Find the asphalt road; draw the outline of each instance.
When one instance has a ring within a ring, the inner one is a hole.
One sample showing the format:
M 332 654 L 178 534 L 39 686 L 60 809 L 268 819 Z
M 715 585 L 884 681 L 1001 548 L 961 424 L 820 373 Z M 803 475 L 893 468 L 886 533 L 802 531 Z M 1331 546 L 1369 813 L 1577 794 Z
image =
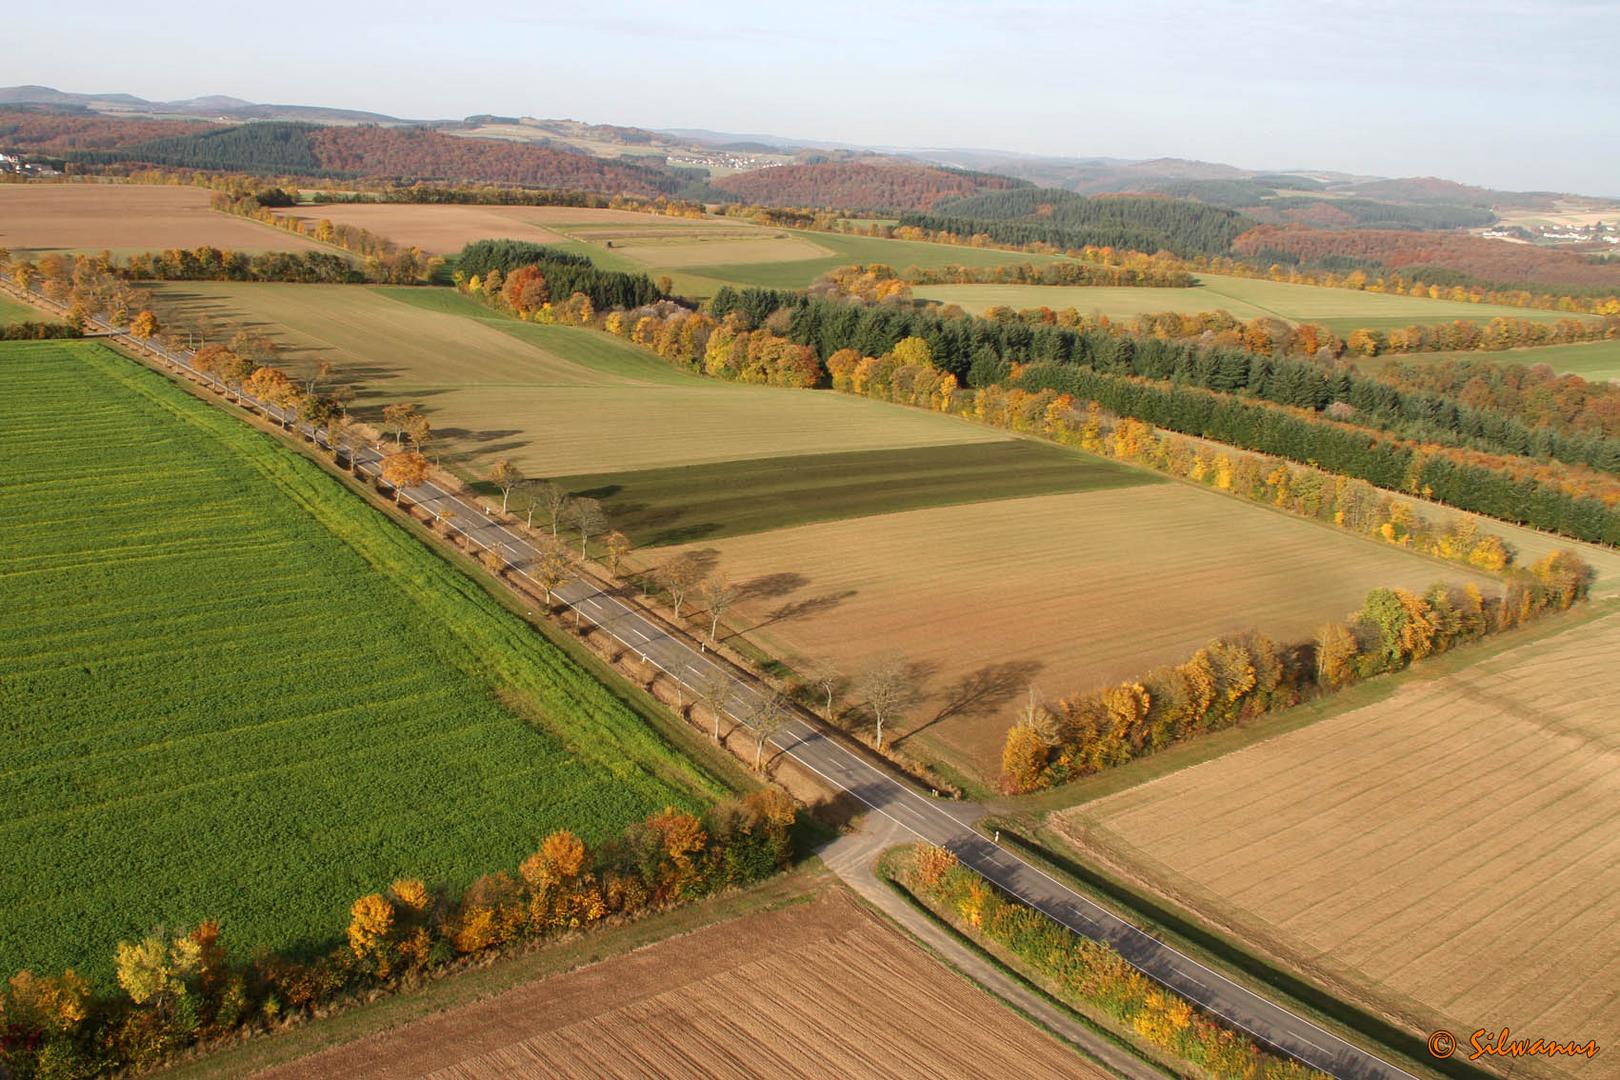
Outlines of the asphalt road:
M 929 797 L 872 764 L 863 755 L 824 734 L 797 711 L 772 743 L 782 752 L 920 840 L 946 848 L 988 880 L 1078 934 L 1109 943 L 1140 971 L 1252 1036 L 1259 1043 L 1328 1074 L 1349 1080 L 1412 1078 L 1410 1074 L 1239 985 L 1092 902 L 1049 875 L 981 835 L 973 823 L 983 812 L 972 804 Z M 734 695 L 729 712 L 740 722 L 764 692 L 753 678 L 720 661 L 597 583 L 581 579 L 562 585 L 553 595 L 693 692 L 715 677 L 729 681 Z M 404 491 L 403 496 L 430 512 L 453 512 L 450 524 L 478 548 L 497 550 L 512 566 L 514 573 L 525 577 L 538 553 L 525 539 L 490 516 L 483 506 L 465 501 L 431 482 Z M 192 372 L 187 353 L 171 353 L 102 323 L 100 327 L 127 344 L 153 351 L 173 366 Z M 371 447 L 357 455 L 357 470 L 373 478 L 380 473 L 383 453 Z M 323 434 L 299 423 L 298 429 L 324 446 Z M 276 406 L 256 403 L 266 415 L 282 418 Z

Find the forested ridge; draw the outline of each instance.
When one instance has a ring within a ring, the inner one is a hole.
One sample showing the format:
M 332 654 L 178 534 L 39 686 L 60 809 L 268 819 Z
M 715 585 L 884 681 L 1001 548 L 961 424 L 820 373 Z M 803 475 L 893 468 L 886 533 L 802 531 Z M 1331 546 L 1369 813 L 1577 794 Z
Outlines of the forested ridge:
M 1594 261 L 1575 252 L 1472 236 L 1467 233 L 1378 229 L 1314 229 L 1301 226 L 1260 225 L 1235 238 L 1231 250 L 1239 255 L 1265 261 L 1327 265 L 1373 264 L 1398 270 L 1407 269 L 1426 280 L 1444 284 L 1429 268 L 1440 268 L 1476 281 L 1515 287 L 1544 283 L 1566 287 L 1620 289 L 1620 263 Z
M 181 135 L 196 134 L 212 130 L 214 125 L 199 121 L 142 119 L 114 119 L 94 114 L 66 114 L 25 106 L 0 107 L 0 148 L 29 153 L 48 155 L 90 150 L 108 150 Z
M 751 203 L 770 206 L 821 207 L 873 210 L 927 209 L 943 200 L 968 196 L 987 189 L 1014 189 L 1027 183 L 1000 175 L 917 164 L 875 164 L 863 162 L 830 162 L 813 164 L 780 166 L 738 174 L 713 181 L 713 188 Z
M 1227 252 L 1235 239 L 1254 225 L 1253 221 L 1232 210 L 1203 203 L 1157 196 L 1082 196 L 1058 189 L 1018 188 L 939 203 L 932 213 L 908 213 L 901 216 L 900 225 L 964 236 L 984 235 L 999 243 L 1021 244 L 1040 243 L 1066 248 L 1093 246 L 1123 248 L 1149 253 L 1165 250 L 1184 256 Z
M 68 160 L 91 165 L 125 163 L 320 178 L 376 178 L 510 184 L 644 195 L 671 194 L 683 180 L 658 169 L 515 142 L 459 137 L 414 127 L 333 126 L 280 122 L 260 122 L 158 139 L 107 149 L 71 153 Z

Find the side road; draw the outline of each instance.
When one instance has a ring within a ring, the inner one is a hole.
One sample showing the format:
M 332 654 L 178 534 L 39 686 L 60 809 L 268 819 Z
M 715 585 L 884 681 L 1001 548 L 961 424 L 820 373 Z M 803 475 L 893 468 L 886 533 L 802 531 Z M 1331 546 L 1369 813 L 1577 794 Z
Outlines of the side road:
M 863 755 L 825 734 L 808 715 L 797 709 L 772 745 L 891 823 L 901 834 L 951 850 L 967 868 L 1076 933 L 1111 945 L 1138 970 L 1279 1053 L 1343 1080 L 1415 1080 L 1412 1075 L 1234 982 L 1069 889 L 1066 885 L 982 836 L 974 824 L 984 813 L 978 806 L 929 798 L 875 765 Z M 753 676 L 716 658 L 676 630 L 622 599 L 600 582 L 582 576 L 552 593 L 637 655 L 690 689 L 724 679 L 734 690 L 729 712 L 740 721 L 767 692 Z M 403 495 L 432 515 L 449 514 L 449 523 L 475 548 L 497 552 L 515 574 L 543 593 L 529 573 L 539 554 L 524 538 L 489 516 L 483 508 L 429 482 L 405 489 Z M 174 370 L 226 392 L 224 384 L 191 368 L 189 354 L 136 339 L 119 328 L 100 321 L 95 326 L 121 344 L 153 356 Z M 325 434 L 283 410 L 230 390 L 256 410 L 325 447 Z M 355 453 L 355 472 L 373 479 L 380 476 L 384 454 L 374 447 Z M 31 296 L 36 304 L 55 309 L 49 301 Z
M 972 951 L 896 893 L 875 872 L 875 860 L 889 847 L 912 842 L 914 838 L 891 819 L 870 815 L 853 831 L 838 838 L 817 851 L 825 864 L 857 894 L 984 989 L 1029 1016 L 1119 1076 L 1134 1080 L 1164 1080 L 1166 1074 L 1088 1028 L 1004 973 L 999 967 Z

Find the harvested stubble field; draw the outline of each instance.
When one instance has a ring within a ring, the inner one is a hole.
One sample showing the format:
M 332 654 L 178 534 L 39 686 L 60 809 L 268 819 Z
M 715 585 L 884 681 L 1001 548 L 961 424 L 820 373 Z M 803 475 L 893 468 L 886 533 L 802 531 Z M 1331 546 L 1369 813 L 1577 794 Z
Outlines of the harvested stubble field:
M 7 746 L 0 777 L 0 978 L 21 967 L 107 975 L 114 945 L 161 923 L 174 927 L 218 917 L 232 949 L 320 947 L 341 935 L 352 899 L 406 873 L 452 888 L 523 858 L 547 831 L 567 826 L 599 842 L 664 804 L 697 806 L 717 792 L 632 709 L 467 578 L 299 455 L 95 342 L 0 345 L 0 447 L 10 470 L 0 499 L 0 725 Z
M 1090 1078 L 1106 1075 L 1068 1048 L 1003 1008 L 840 892 L 828 892 L 816 900 L 720 924 L 567 974 L 559 975 L 270 1070 L 263 1080 L 313 1080 L 351 1076 L 530 1077 L 632 1077 L 697 1074 L 715 1077 L 912 1077 L 1017 1075 Z
M 109 250 L 116 255 L 173 248 L 193 248 L 206 245 L 242 252 L 326 250 L 322 245 L 250 220 L 215 211 L 210 206 L 211 193 L 201 188 L 120 184 L 57 184 L 31 183 L 0 185 L 0 246 L 30 258 L 49 251 L 94 253 Z
M 1316 322 L 1343 334 L 1357 328 L 1384 328 L 1434 324 L 1463 318 L 1481 324 L 1499 316 L 1551 322 L 1571 316 L 1562 312 L 1375 293 L 1199 273 L 1199 284 L 1189 288 L 1126 287 L 1068 287 L 1029 285 L 944 285 L 915 287 L 916 297 L 956 304 L 975 314 L 993 306 L 1007 306 L 1016 310 L 1043 306 L 1058 310 L 1072 307 L 1084 314 L 1100 313 L 1122 319 L 1150 313 L 1170 312 L 1191 313 L 1224 310 L 1240 320 L 1269 316 L 1295 323 Z
M 849 517 L 971 502 L 1156 483 L 1158 477 L 1103 459 L 1036 440 L 1010 439 L 1004 441 L 901 449 L 787 456 L 555 478 L 570 494 L 601 499 L 614 523 L 641 547 L 718 538 Z
M 222 337 L 238 326 L 269 334 L 287 349 L 282 362 L 301 372 L 323 357 L 335 364 L 334 381 L 358 386 L 362 415 L 375 415 L 387 402 L 416 401 L 438 432 L 430 451 L 469 475 L 480 478 L 495 457 L 507 456 L 531 476 L 569 475 L 843 449 L 859 450 L 1005 440 L 1007 435 L 981 425 L 844 395 L 719 382 L 677 372 L 646 352 L 604 333 L 576 328 L 522 324 L 495 316 L 444 289 L 386 291 L 350 286 L 183 283 L 156 290 L 178 317 L 206 312 Z M 396 301 L 397 292 L 412 293 L 413 304 Z
M 1083 849 L 1152 884 L 1294 965 L 1396 1012 L 1420 1031 L 1444 1025 L 1460 1033 L 1510 1026 L 1517 1035 L 1596 1041 L 1607 1051 L 1620 1037 L 1620 664 L 1620 615 L 1545 632 L 1469 666 L 1447 660 L 1404 676 L 1397 690 L 1372 704 L 1346 709 L 1312 725 L 1066 813 L 1060 828 Z M 1562 1060 L 1569 1075 L 1594 1075 L 1585 1058 Z
M 1321 623 L 1359 607 L 1367 590 L 1380 586 L 1424 587 L 1439 579 L 1490 581 L 1471 572 L 1184 484 L 1157 485 L 977 503 L 824 523 L 693 545 L 751 593 L 726 621 L 778 657 L 827 662 L 854 675 L 876 654 L 895 651 L 925 674 L 925 695 L 893 732 L 956 768 L 988 780 L 996 776 L 1004 733 L 1030 684 L 1055 697 L 1137 674 L 1158 663 L 1179 662 L 1214 635 L 1255 629 L 1283 641 L 1311 635 Z
M 599 228 L 641 231 L 680 226 L 705 227 L 708 222 L 612 209 L 556 206 L 496 206 L 375 203 L 331 203 L 304 205 L 285 212 L 314 224 L 323 219 L 364 229 L 406 245 L 417 246 L 428 252 L 449 255 L 476 240 L 501 238 L 547 243 L 562 241 L 576 228 Z

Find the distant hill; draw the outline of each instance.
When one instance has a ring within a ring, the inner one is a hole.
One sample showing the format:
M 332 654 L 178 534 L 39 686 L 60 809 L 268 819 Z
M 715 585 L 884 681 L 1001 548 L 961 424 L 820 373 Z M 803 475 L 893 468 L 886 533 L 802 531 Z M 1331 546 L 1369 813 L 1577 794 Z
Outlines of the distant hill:
M 1435 284 L 1480 282 L 1517 288 L 1544 286 L 1611 289 L 1620 287 L 1620 263 L 1593 261 L 1575 252 L 1481 238 L 1463 233 L 1374 230 L 1334 230 L 1262 225 L 1238 237 L 1232 246 L 1235 253 L 1257 259 L 1328 266 L 1380 266 L 1403 271 Z
M 972 195 L 985 190 L 1004 190 L 1022 186 L 1022 182 L 999 175 L 903 163 L 836 162 L 781 166 L 737 174 L 711 182 L 713 187 L 747 202 L 773 206 L 824 207 L 872 210 L 928 209 L 943 200 Z
M 116 149 L 170 137 L 196 134 L 214 129 L 216 125 L 200 120 L 119 119 L 87 112 L 64 113 L 52 106 L 0 104 L 0 150 L 61 156 L 74 151 Z
M 69 156 L 91 164 L 125 163 L 250 172 L 274 175 L 478 182 L 647 195 L 670 193 L 680 187 L 681 179 L 658 169 L 522 143 L 458 137 L 419 127 L 325 126 L 280 122 L 260 122 L 206 130 Z
M 124 93 L 94 94 L 65 92 L 48 87 L 28 85 L 0 88 L 0 104 L 34 104 L 80 108 L 90 112 L 121 115 L 176 116 L 193 116 L 221 119 L 299 120 L 320 123 L 359 123 L 402 124 L 410 121 L 374 112 L 317 106 L 263 104 L 225 95 L 209 95 L 173 101 L 155 102 Z

